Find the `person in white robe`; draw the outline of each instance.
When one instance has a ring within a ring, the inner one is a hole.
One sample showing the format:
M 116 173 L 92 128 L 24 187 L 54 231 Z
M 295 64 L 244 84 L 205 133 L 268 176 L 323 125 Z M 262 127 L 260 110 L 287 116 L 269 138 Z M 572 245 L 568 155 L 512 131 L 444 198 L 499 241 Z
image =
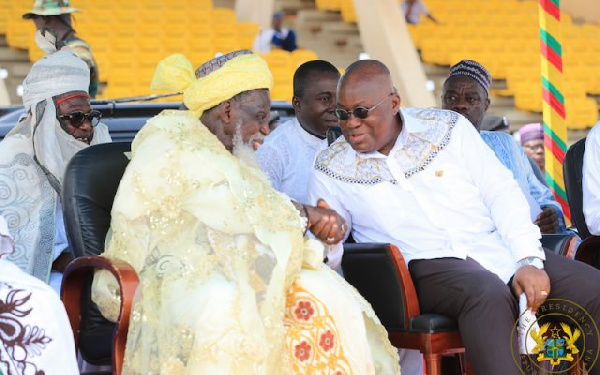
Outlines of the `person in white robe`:
M 4 259 L 14 251 L 14 242 L 9 232 L 6 220 L 0 216 L 0 374 L 11 375 L 48 374 L 75 375 L 79 374 L 76 360 L 73 335 L 64 306 L 54 291 L 46 284 L 21 270 L 16 265 Z
M 84 61 L 78 58 L 67 48 L 57 51 L 53 35 L 48 32 L 37 32 L 36 41 L 48 54 L 34 64 L 23 83 L 23 94 L 24 114 L 17 124 L 0 143 L 0 215 L 4 216 L 15 241 L 15 252 L 6 258 L 25 272 L 51 285 L 58 293 L 64 268 L 70 259 L 60 203 L 61 184 L 66 166 L 76 152 L 92 145 L 111 141 L 107 127 L 99 121 L 101 117 L 99 112 L 90 110 L 88 91 L 90 76 L 89 69 Z
M 236 51 L 209 61 L 195 72 L 183 55 L 174 55 L 160 62 L 153 80 L 153 88 L 183 92 L 186 111 L 164 111 L 146 123 L 132 144 L 132 157 L 121 182 L 113 205 L 111 227 L 104 256 L 128 261 L 140 275 L 140 284 L 133 305 L 124 362 L 123 374 L 309 374 L 399 374 L 397 354 L 387 338 L 387 334 L 367 302 L 336 273 L 323 264 L 324 247 L 320 242 L 305 238 L 305 228 L 319 232 L 318 225 L 336 227 L 334 217 L 327 213 L 315 218 L 315 212 L 293 204 L 287 196 L 274 190 L 253 157 L 253 146 L 261 134 L 268 134 L 272 76 L 265 61 L 249 51 Z M 117 319 L 119 303 L 116 282 L 109 273 L 98 271 L 92 289 L 93 298 L 107 318 Z

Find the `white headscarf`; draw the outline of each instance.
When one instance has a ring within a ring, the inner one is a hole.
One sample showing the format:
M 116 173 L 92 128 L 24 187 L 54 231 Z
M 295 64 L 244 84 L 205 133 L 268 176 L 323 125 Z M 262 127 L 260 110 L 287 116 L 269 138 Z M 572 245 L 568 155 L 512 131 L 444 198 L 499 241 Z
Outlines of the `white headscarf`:
M 38 31 L 36 35 L 36 42 L 48 55 L 36 62 L 23 82 L 23 101 L 26 117 L 21 121 L 8 133 L 7 137 L 18 135 L 32 139 L 32 145 L 35 156 L 41 165 L 61 183 L 66 166 L 75 153 L 89 146 L 76 139 L 62 129 L 56 117 L 56 107 L 52 98 L 58 95 L 73 91 L 79 91 L 88 92 L 90 74 L 88 65 L 67 48 L 56 51 L 55 38 L 50 32 Z M 94 128 L 93 136 L 90 145 L 111 142 L 107 126 L 101 123 Z
M 79 141 L 62 129 L 56 115 L 56 107 L 52 97 L 73 91 L 88 92 L 90 76 L 88 65 L 67 49 L 56 51 L 55 40 L 50 33 L 37 32 L 36 39 L 41 48 L 50 53 L 33 65 L 23 84 L 25 114 L 0 144 L 0 214 L 7 220 L 8 228 L 14 237 L 15 251 L 6 258 L 24 271 L 47 283 L 49 277 L 53 256 L 54 239 L 56 231 L 56 210 L 59 205 L 61 187 L 66 166 L 76 152 L 88 147 L 86 143 Z M 111 141 L 106 125 L 100 124 L 94 128 L 92 145 Z

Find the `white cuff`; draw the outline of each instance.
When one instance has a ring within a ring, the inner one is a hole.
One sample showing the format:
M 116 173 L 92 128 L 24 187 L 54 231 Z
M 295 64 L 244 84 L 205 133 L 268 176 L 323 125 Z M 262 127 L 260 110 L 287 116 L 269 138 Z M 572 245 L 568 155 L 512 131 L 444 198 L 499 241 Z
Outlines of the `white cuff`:
M 525 266 L 531 265 L 539 269 L 544 269 L 543 259 L 536 257 L 527 257 L 517 262 L 517 269 L 519 269 Z

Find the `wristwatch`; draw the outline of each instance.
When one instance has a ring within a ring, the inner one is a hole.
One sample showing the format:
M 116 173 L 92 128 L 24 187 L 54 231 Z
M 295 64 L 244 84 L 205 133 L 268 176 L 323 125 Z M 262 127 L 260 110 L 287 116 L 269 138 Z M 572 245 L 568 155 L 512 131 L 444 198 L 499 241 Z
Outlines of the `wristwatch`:
M 544 269 L 544 265 L 542 259 L 537 257 L 527 257 L 517 262 L 518 268 L 516 269 L 519 269 L 525 266 L 531 265 L 539 269 Z

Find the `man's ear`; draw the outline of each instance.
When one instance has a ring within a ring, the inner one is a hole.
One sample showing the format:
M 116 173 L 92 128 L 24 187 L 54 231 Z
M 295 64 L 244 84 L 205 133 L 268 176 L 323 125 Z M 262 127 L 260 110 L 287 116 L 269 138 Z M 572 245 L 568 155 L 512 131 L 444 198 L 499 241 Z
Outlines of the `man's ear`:
M 397 113 L 400 107 L 401 103 L 401 98 L 398 93 L 395 93 L 390 100 L 392 104 L 392 111 L 395 113 Z
M 490 97 L 486 98 L 485 103 L 484 113 L 486 111 L 487 111 L 491 102 L 489 98 Z
M 295 111 L 299 111 L 300 109 L 300 99 L 296 96 L 294 95 L 292 99 L 292 105 Z
M 233 111 L 231 99 L 226 101 L 220 104 L 219 113 L 219 117 L 222 122 L 226 124 L 232 122 L 233 116 Z

